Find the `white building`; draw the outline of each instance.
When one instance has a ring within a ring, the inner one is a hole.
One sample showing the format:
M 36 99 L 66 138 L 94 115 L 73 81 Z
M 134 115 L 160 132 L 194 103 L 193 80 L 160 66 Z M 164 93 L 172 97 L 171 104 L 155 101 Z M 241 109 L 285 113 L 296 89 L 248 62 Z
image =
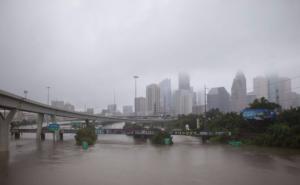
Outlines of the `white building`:
M 175 115 L 187 115 L 192 113 L 193 101 L 193 95 L 194 95 L 192 91 L 190 90 L 182 90 L 184 89 L 175 91 L 173 99 L 174 103 L 174 107 Z
M 268 97 L 268 79 L 265 77 L 264 77 L 258 76 L 260 77 L 255 77 L 253 80 L 253 93 L 255 94 L 256 98 L 260 99 L 261 98 L 263 97 L 267 99 Z

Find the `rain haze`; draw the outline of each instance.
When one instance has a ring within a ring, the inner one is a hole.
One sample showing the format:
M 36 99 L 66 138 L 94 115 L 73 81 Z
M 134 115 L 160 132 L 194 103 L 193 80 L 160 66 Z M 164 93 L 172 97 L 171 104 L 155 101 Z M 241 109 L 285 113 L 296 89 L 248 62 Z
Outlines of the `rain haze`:
M 138 96 L 145 96 L 145 86 L 152 83 L 157 83 L 166 78 L 171 78 L 173 91 L 178 88 L 177 81 L 178 72 L 184 71 L 189 73 L 191 77 L 191 84 L 195 90 L 202 90 L 205 84 L 209 87 L 224 86 L 230 92 L 232 81 L 237 71 L 241 70 L 246 74 L 248 91 L 252 91 L 252 77 L 273 73 L 292 78 L 300 75 L 300 0 L 253 0 L 249 1 L 229 0 L 211 0 L 207 1 L 199 0 L 119 0 L 102 1 L 94 0 L 54 0 L 50 1 L 38 0 L 1 0 L 0 5 L 0 89 L 22 95 L 24 90 L 29 90 L 28 98 L 43 102 L 47 101 L 47 86 L 51 86 L 50 99 L 67 101 L 75 105 L 78 110 L 84 107 L 95 107 L 97 113 L 108 104 L 113 103 L 113 95 L 115 90 L 117 105 L 132 105 L 134 96 L 134 75 L 138 75 Z M 295 88 L 300 85 L 300 79 L 292 81 Z

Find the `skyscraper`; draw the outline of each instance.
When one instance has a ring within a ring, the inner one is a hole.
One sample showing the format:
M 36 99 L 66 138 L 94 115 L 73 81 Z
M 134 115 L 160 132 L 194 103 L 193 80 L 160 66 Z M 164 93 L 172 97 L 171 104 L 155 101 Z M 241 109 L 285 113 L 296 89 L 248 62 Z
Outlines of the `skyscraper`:
M 193 92 L 190 90 L 184 90 L 183 89 L 175 91 L 173 100 L 174 102 L 174 107 L 176 116 L 177 115 L 182 115 L 182 114 L 186 115 L 192 113 L 193 101 Z
M 169 79 L 165 79 L 159 83 L 160 91 L 160 100 L 161 112 L 165 114 L 167 114 L 171 113 L 171 100 L 172 96 L 171 89 L 171 80 Z
M 179 85 L 179 90 L 190 90 L 190 78 L 188 74 L 186 73 L 181 73 L 180 72 L 178 81 Z
M 274 102 L 279 104 L 284 109 L 288 109 L 293 103 L 291 99 L 292 94 L 291 85 L 291 79 L 284 77 L 280 77 L 277 75 L 272 75 L 268 77 L 268 99 L 270 102 Z
M 212 88 L 207 95 L 207 99 L 208 109 L 218 109 L 222 112 L 229 112 L 230 110 L 230 96 L 226 89 L 223 87 L 215 87 L 217 88 Z
M 151 84 L 146 87 L 146 96 L 147 114 L 150 115 L 156 115 L 160 113 L 160 89 L 158 85 L 156 84 Z
M 180 73 L 178 77 L 178 85 L 179 89 L 176 91 L 175 92 L 173 96 L 174 106 L 174 111 L 176 115 L 183 114 L 187 115 L 188 114 L 192 113 L 192 110 L 193 104 L 195 101 L 196 100 L 192 89 L 190 85 L 190 78 L 188 74 L 186 73 Z
M 263 97 L 267 99 L 268 97 L 268 79 L 265 77 L 258 76 L 260 77 L 255 77 L 253 80 L 253 91 L 256 97 L 257 98 L 259 99 Z
M 239 112 L 245 108 L 246 108 L 247 104 L 247 92 L 246 83 L 246 79 L 243 73 L 242 72 L 238 72 L 234 78 L 231 90 L 231 105 L 232 111 L 237 112 Z

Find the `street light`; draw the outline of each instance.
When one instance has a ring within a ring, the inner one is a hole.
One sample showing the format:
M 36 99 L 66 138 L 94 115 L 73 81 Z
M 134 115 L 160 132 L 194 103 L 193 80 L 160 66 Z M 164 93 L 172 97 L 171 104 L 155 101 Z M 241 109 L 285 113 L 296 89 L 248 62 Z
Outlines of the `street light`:
M 50 105 L 50 86 L 45 87 L 47 88 L 47 104 Z
M 50 105 L 50 86 L 45 87 L 47 88 L 47 104 Z M 50 117 L 46 116 L 46 121 L 48 127 L 49 124 L 49 118 Z

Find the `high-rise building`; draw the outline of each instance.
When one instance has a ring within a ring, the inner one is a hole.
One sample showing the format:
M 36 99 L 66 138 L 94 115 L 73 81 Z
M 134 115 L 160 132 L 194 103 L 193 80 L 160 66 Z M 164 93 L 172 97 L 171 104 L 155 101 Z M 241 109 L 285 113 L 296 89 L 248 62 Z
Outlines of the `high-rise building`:
M 176 115 L 185 115 L 190 114 L 192 113 L 193 101 L 193 92 L 190 90 L 186 90 L 183 89 L 175 91 L 173 99 L 174 103 L 174 110 Z
M 137 116 L 145 116 L 146 114 L 146 98 L 144 97 L 139 97 L 135 98 L 135 108 L 136 112 L 135 112 Z
M 179 90 L 189 90 L 191 89 L 190 84 L 190 78 L 188 74 L 186 73 L 181 73 L 180 72 L 178 81 L 179 85 Z
M 278 75 L 274 74 L 273 74 L 269 76 L 268 77 L 268 99 L 270 102 L 274 102 L 279 104 L 279 89 L 278 87 L 279 79 Z
M 270 102 L 274 102 L 279 104 L 284 109 L 288 109 L 293 103 L 290 98 L 292 93 L 291 86 L 291 79 L 284 77 L 280 77 L 277 75 L 272 75 L 268 77 L 268 99 Z
M 247 94 L 246 79 L 243 73 L 242 72 L 238 72 L 234 78 L 231 90 L 231 107 L 232 111 L 237 112 L 239 112 L 246 108 L 247 104 Z
M 165 79 L 159 83 L 160 91 L 160 99 L 161 113 L 166 114 L 172 113 L 171 112 L 171 100 L 172 96 L 171 89 L 171 80 L 169 79 Z
M 199 91 L 198 93 L 197 91 L 197 105 L 204 105 L 205 103 L 205 96 L 203 91 Z
M 127 105 L 123 106 L 123 115 L 124 115 L 128 116 L 133 114 L 133 107 L 130 105 Z
M 212 88 L 207 95 L 207 105 L 209 110 L 212 109 L 218 109 L 222 112 L 229 112 L 230 110 L 230 96 L 226 89 L 223 87 L 215 87 L 217 88 Z
M 291 96 L 292 92 L 291 87 L 291 79 L 284 77 L 279 78 L 280 81 L 278 85 L 278 86 L 279 104 L 281 105 L 283 109 L 289 109 L 292 105 L 292 101 Z
M 257 98 L 259 99 L 263 97 L 267 99 L 268 97 L 268 79 L 265 77 L 261 77 L 261 76 L 259 77 L 255 77 L 253 80 L 253 90 L 256 97 Z
M 156 84 L 151 84 L 146 87 L 146 96 L 147 114 L 150 115 L 156 115 L 160 113 L 160 89 L 158 85 Z
M 290 99 L 289 97 L 291 107 L 300 107 L 300 94 L 293 92 L 290 94 Z

